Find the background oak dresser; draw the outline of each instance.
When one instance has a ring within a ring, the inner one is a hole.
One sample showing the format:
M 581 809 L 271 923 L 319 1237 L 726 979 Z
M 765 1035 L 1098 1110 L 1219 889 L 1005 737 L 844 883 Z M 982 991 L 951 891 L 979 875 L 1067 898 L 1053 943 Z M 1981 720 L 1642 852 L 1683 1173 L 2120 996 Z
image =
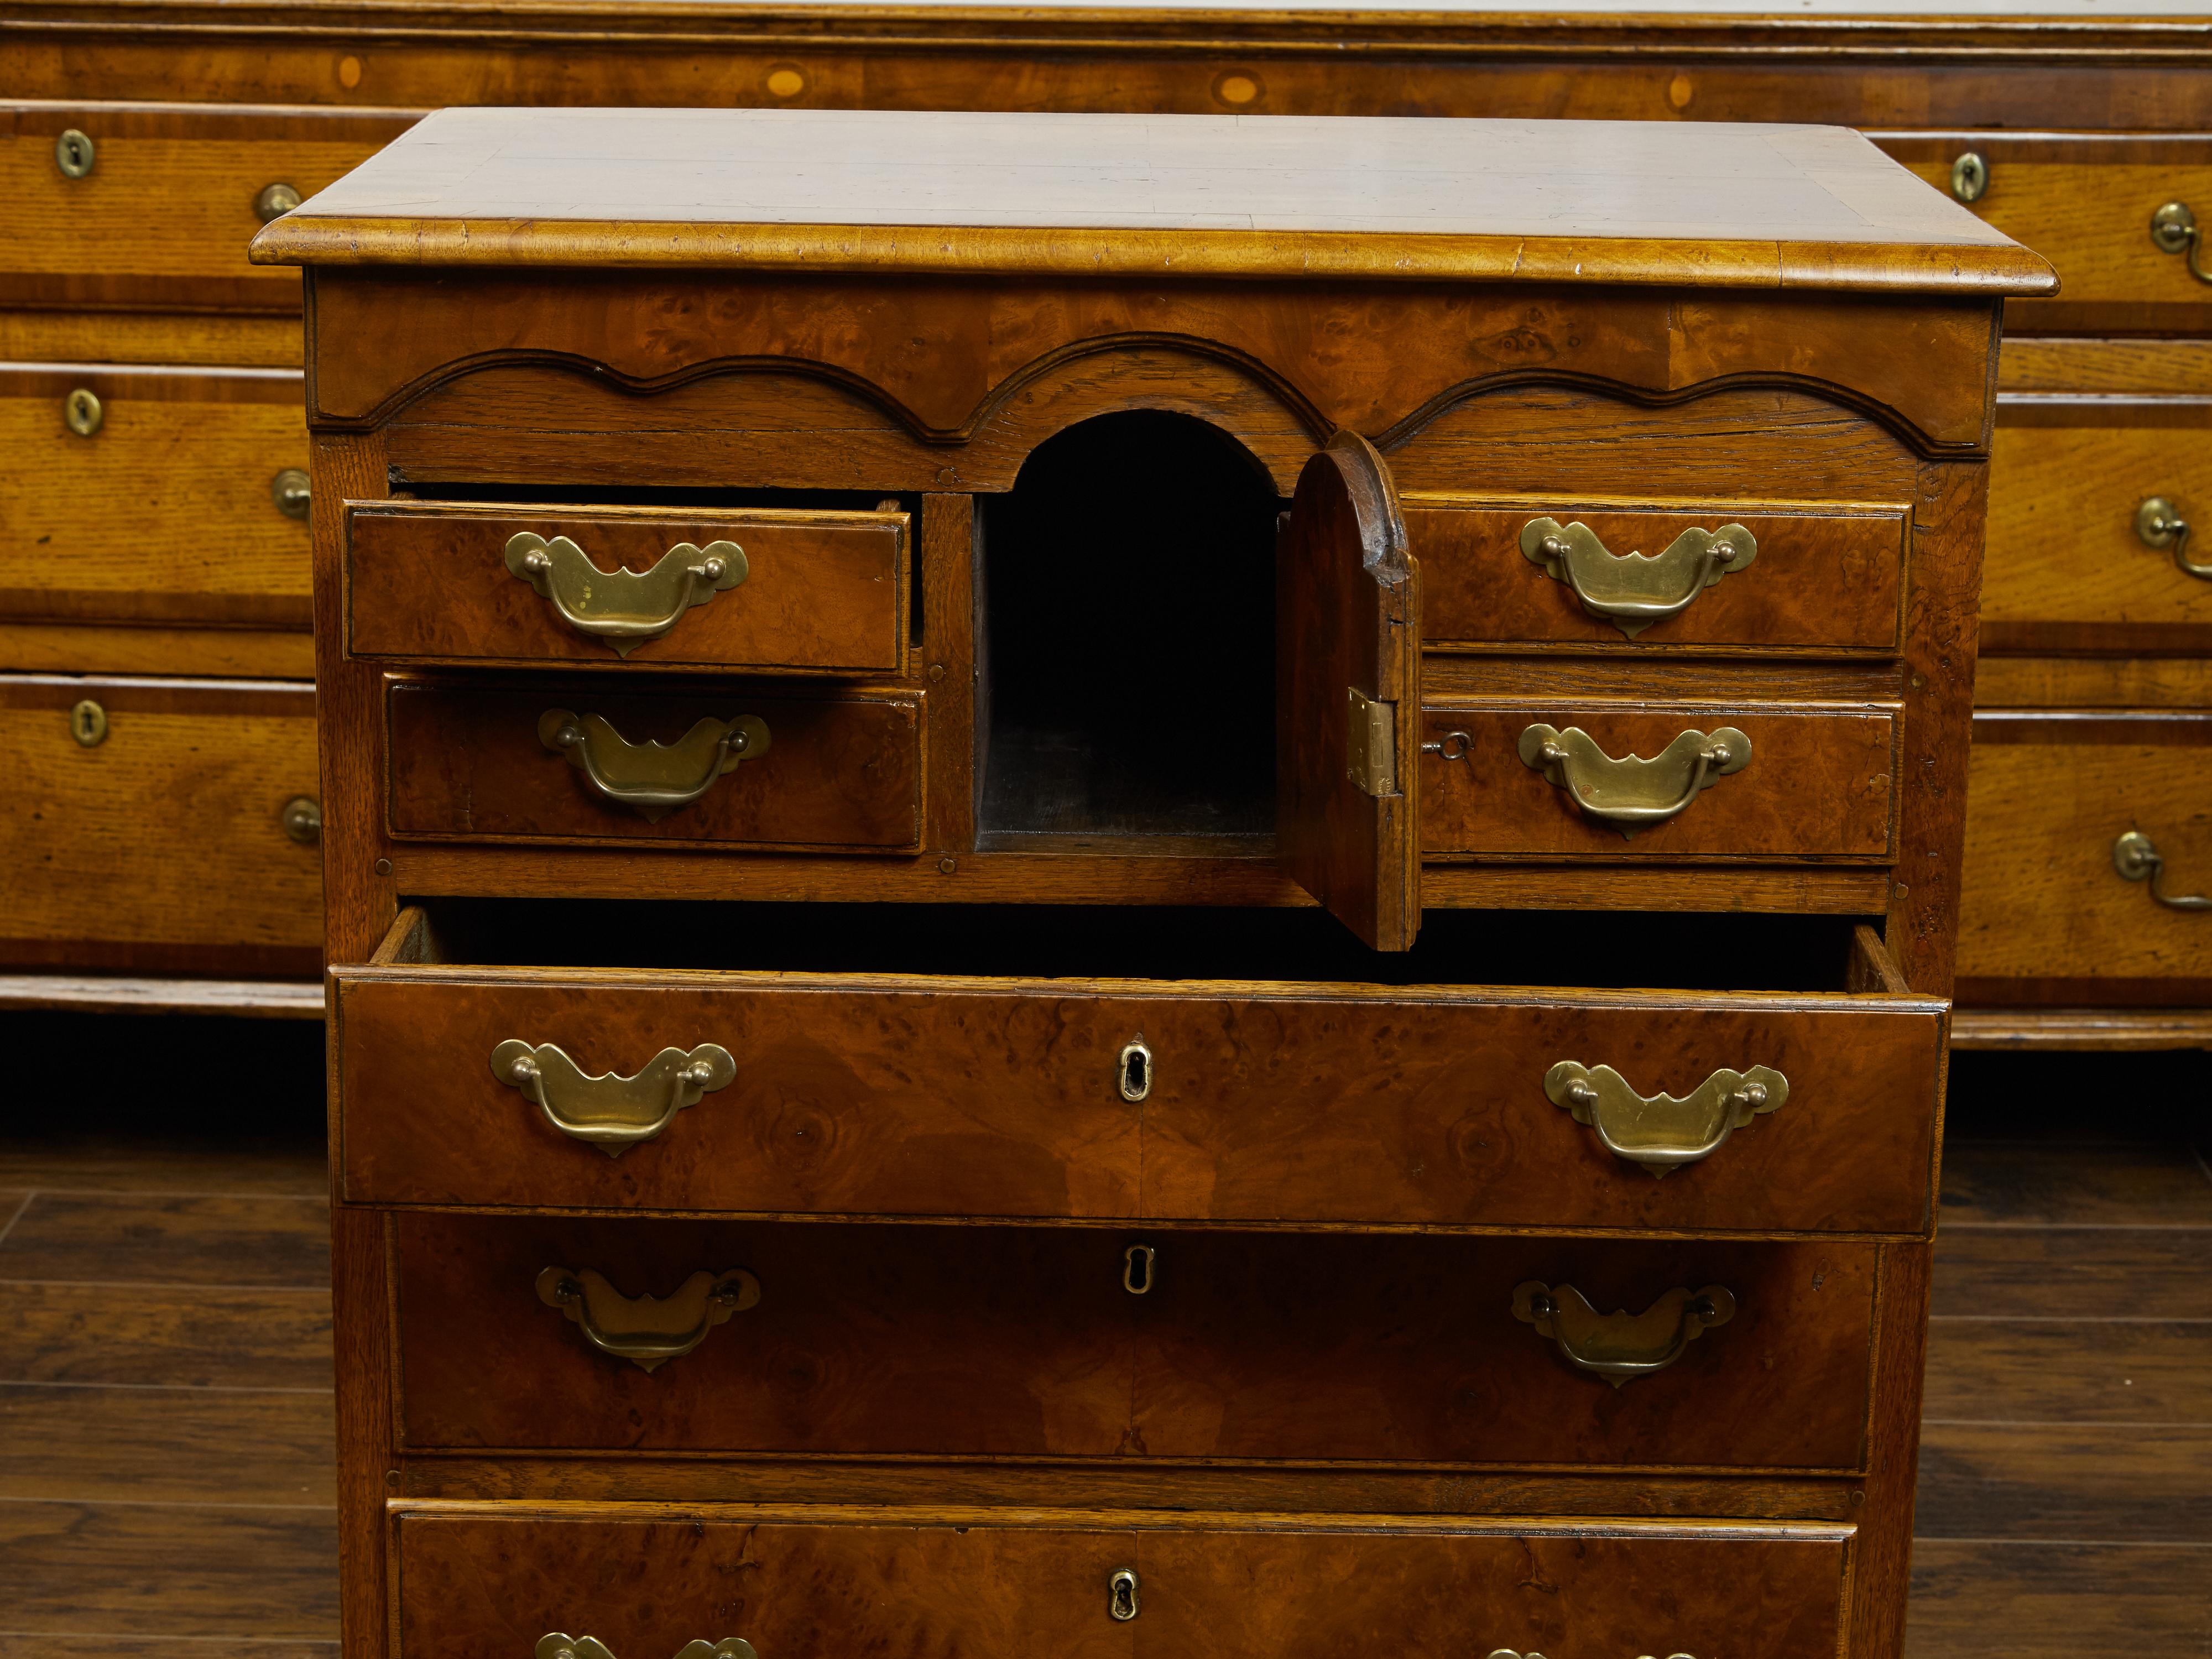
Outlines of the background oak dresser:
M 780 112 L 445 111 L 256 239 L 257 262 L 304 264 L 331 1030 L 345 1640 L 352 1659 L 786 1659 L 830 1655 L 1894 1655 L 1901 1638 L 1998 320 L 2008 296 L 2048 293 L 2050 268 L 1842 129 Z
M 1887 15 L 1765 15 L 1741 7 L 1565 16 L 1491 10 L 1308 12 L 609 3 L 503 6 L 196 3 L 191 0 L 14 0 L 0 9 L 0 98 L 13 98 L 0 156 L 0 745 L 37 804 L 0 822 L 13 905 L 0 950 L 0 1000 L 160 1003 L 316 1012 L 317 878 L 296 277 L 245 261 L 254 230 L 443 104 L 592 104 L 1606 118 L 1663 123 L 1816 120 L 1854 126 L 2060 269 L 2064 294 L 2009 302 L 1993 454 L 1990 571 L 1960 961 L 1961 1042 L 2180 1046 L 2212 1039 L 2212 916 L 2166 902 L 2212 890 L 2212 556 L 2183 527 L 2212 515 L 2205 434 L 2212 389 L 2212 287 L 2191 225 L 2212 211 L 2212 19 L 2142 0 L 2124 19 L 2030 6 L 2007 18 L 1897 4 Z

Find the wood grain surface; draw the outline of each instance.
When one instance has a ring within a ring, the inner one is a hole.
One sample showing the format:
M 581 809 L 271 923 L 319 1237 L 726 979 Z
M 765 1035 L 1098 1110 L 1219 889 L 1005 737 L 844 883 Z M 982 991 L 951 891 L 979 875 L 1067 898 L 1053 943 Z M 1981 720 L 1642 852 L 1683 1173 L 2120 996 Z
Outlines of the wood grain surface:
M 345 1193 L 355 1202 L 840 1213 L 1655 1229 L 1663 1231 L 1918 1232 L 1926 1224 L 1940 1018 L 1921 999 L 1651 995 L 1225 985 L 1181 988 L 800 975 L 599 975 L 337 968 Z M 1769 1064 L 1791 1079 L 1790 1103 L 1735 1135 L 1704 1164 L 1661 1181 L 1616 1160 L 1542 1092 L 1545 1071 L 1563 1058 L 1623 1067 L 1635 1088 L 1686 1094 L 1718 1067 Z M 509 1038 L 560 1043 L 586 1071 L 633 1073 L 662 1048 L 716 1041 L 740 1057 L 738 1080 L 682 1113 L 658 1139 L 614 1159 L 562 1136 L 489 1069 L 491 1049 Z M 1115 1091 L 1116 1055 L 1137 1035 L 1153 1050 L 1156 1080 L 1140 1110 Z
M 0 959 L 29 964 L 96 961 L 109 967 L 309 975 L 319 967 L 319 850 L 289 838 L 281 818 L 289 799 L 317 795 L 313 690 L 284 682 L 192 682 L 21 677 L 0 679 L 0 743 L 24 809 L 0 816 L 0 864 L 14 872 Z M 85 748 L 71 734 L 71 708 L 88 698 L 106 710 L 107 737 Z
M 356 658 L 395 661 L 702 667 L 769 673 L 897 674 L 904 671 L 908 599 L 908 517 L 902 514 L 769 512 L 734 514 L 392 502 L 353 506 L 346 518 L 348 648 Z M 573 540 L 598 570 L 650 571 L 675 547 L 730 540 L 741 546 L 747 566 L 743 582 L 688 611 L 660 637 L 630 641 L 628 654 L 565 623 L 548 600 L 508 571 L 502 553 L 511 538 L 522 532 Z
M 797 1650 L 827 1633 L 855 1646 L 912 1640 L 945 1653 L 1020 1651 L 1050 1656 L 1279 1655 L 1357 1647 L 1382 1626 L 1426 1646 L 1509 1641 L 1601 1653 L 1698 1643 L 1736 1619 L 1757 1619 L 1774 1659 L 1810 1659 L 1833 1652 L 1847 1546 L 1837 1528 L 1772 1529 L 1766 1537 L 1564 1536 L 1504 1521 L 1478 1530 L 1328 1529 L 1284 1516 L 1263 1530 L 1210 1526 L 1179 1534 L 1109 1515 L 1054 1513 L 988 1525 L 982 1516 L 846 1512 L 833 1524 L 808 1524 L 807 1514 L 514 1518 L 402 1510 L 394 1528 L 402 1572 L 401 1640 L 468 1659 L 523 1651 L 546 1629 L 595 1634 L 616 1653 L 646 1652 L 742 1632 L 761 1650 Z M 1122 1567 L 1138 1573 L 1143 1603 L 1138 1619 L 1117 1623 L 1106 1612 L 1107 1578 Z M 1282 1587 L 1255 1603 L 1255 1583 Z
M 0 618 L 81 623 L 105 621 L 300 629 L 307 622 L 307 526 L 278 511 L 270 490 L 276 472 L 305 465 L 299 374 L 290 370 L 162 371 L 95 366 L 0 366 L 0 446 L 23 462 L 0 503 Z M 92 437 L 79 436 L 64 422 L 64 401 L 80 386 L 100 398 L 103 421 Z
M 2212 778 L 2212 719 L 2192 712 L 2116 711 L 2105 714 L 2012 711 L 1978 716 L 1968 816 L 1967 872 L 1960 939 L 1960 971 L 1974 1000 L 1989 1003 L 2203 1004 L 2212 994 L 2212 916 L 2160 905 L 2145 883 L 2124 880 L 2113 866 L 2113 842 L 2129 830 L 2147 834 L 2166 864 L 2160 883 L 2172 895 L 2212 891 L 2212 820 L 2204 796 Z
M 1896 714 L 1887 710 L 1742 706 L 1662 706 L 1648 700 L 1512 706 L 1424 699 L 1420 720 L 1421 849 L 1431 856 L 1563 858 L 1611 862 L 1662 862 L 1675 859 L 1741 860 L 1799 859 L 1884 860 L 1893 856 L 1896 793 Z M 1749 763 L 1708 785 L 1678 816 L 1624 837 L 1615 824 L 1581 812 L 1565 790 L 1523 763 L 1517 748 L 1522 733 L 1536 724 L 1585 731 L 1609 759 L 1657 757 L 1684 732 L 1741 731 L 1753 745 Z
M 1422 631 L 1427 647 L 1567 645 L 1647 655 L 1680 650 L 1790 651 L 1874 654 L 1894 652 L 1901 632 L 1902 571 L 1910 508 L 1765 501 L 1590 501 L 1527 495 L 1510 503 L 1420 495 L 1404 500 L 1409 538 L 1425 575 Z M 1649 625 L 1630 639 L 1614 623 L 1588 613 L 1568 584 L 1525 556 L 1519 542 L 1525 526 L 1538 517 L 1586 525 L 1613 557 L 1656 556 L 1685 532 L 1738 524 L 1754 534 L 1759 550 L 1753 563 L 1700 590 L 1686 611 Z
M 453 840 L 690 842 L 854 851 L 917 849 L 921 840 L 923 723 L 920 695 L 761 696 L 738 687 L 683 696 L 616 693 L 574 682 L 532 692 L 410 682 L 389 688 L 389 821 L 394 835 Z M 563 753 L 546 748 L 537 733 L 540 715 L 556 707 L 605 716 L 629 744 L 674 744 L 699 720 L 756 714 L 769 726 L 769 748 L 719 779 L 702 799 L 653 821 L 598 796 Z

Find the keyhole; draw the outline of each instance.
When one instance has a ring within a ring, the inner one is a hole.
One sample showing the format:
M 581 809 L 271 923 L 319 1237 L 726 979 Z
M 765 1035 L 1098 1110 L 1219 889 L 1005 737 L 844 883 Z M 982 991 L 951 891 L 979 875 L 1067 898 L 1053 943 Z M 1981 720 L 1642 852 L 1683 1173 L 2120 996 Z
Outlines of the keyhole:
M 1125 1568 L 1115 1571 L 1109 1577 L 1109 1616 L 1115 1620 L 1125 1622 L 1137 1618 L 1139 1609 L 1139 1577 L 1133 1570 Z
M 1149 1094 L 1153 1077 L 1152 1054 L 1140 1032 L 1121 1050 L 1118 1058 L 1116 1079 L 1119 1095 L 1125 1102 L 1136 1103 L 1144 1101 Z
M 82 746 L 88 748 L 100 744 L 108 733 L 108 720 L 104 708 L 98 702 L 88 699 L 76 704 L 70 713 L 70 730 L 75 739 Z
M 1124 1287 L 1132 1295 L 1142 1296 L 1148 1293 L 1155 1280 L 1155 1251 L 1152 1247 L 1133 1244 L 1125 1250 Z

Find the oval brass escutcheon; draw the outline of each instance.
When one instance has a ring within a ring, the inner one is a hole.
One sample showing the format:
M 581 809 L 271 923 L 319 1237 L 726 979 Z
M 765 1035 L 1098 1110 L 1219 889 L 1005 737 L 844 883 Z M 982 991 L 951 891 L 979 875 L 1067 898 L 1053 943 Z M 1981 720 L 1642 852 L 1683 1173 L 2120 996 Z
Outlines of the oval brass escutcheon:
M 64 399 L 64 419 L 68 428 L 78 436 L 88 438 L 99 432 L 104 422 L 104 409 L 101 399 L 88 388 L 78 387 L 69 392 Z
M 1985 194 L 1990 181 L 1990 170 L 1984 158 L 1975 151 L 1967 151 L 1958 156 L 1953 164 L 1949 177 L 1950 189 L 1955 198 L 1962 203 L 1970 204 L 1977 202 Z
M 1143 1102 L 1152 1091 L 1154 1075 L 1153 1054 L 1139 1032 L 1120 1051 L 1116 1068 L 1116 1085 L 1118 1095 L 1125 1102 L 1133 1103 Z
M 258 216 L 264 224 L 297 208 L 303 199 L 300 191 L 290 184 L 279 182 L 267 185 L 255 196 L 254 209 Z
M 71 734 L 80 745 L 88 748 L 99 745 L 108 736 L 109 722 L 104 707 L 97 701 L 87 699 L 77 702 L 70 711 L 70 722 Z
M 1134 1569 L 1122 1568 L 1111 1572 L 1109 1582 L 1109 1616 L 1117 1621 L 1126 1622 L 1136 1619 L 1140 1609 L 1139 1582 Z
M 319 842 L 322 829 L 322 820 L 319 803 L 311 797 L 297 796 L 287 801 L 280 813 L 280 820 L 287 836 L 305 846 Z
M 1122 1282 L 1125 1289 L 1132 1295 L 1141 1296 L 1148 1294 L 1156 1283 L 1156 1250 L 1152 1247 L 1139 1244 L 1128 1246 L 1124 1252 L 1125 1261 Z
M 90 137 L 80 130 L 71 128 L 61 133 L 56 142 L 54 153 L 58 167 L 65 177 L 74 179 L 85 178 L 94 168 L 96 158 L 96 146 Z
M 311 505 L 311 489 L 309 475 L 301 468 L 287 467 L 277 471 L 270 481 L 270 495 L 273 504 L 283 515 L 296 520 L 305 520 L 308 516 Z

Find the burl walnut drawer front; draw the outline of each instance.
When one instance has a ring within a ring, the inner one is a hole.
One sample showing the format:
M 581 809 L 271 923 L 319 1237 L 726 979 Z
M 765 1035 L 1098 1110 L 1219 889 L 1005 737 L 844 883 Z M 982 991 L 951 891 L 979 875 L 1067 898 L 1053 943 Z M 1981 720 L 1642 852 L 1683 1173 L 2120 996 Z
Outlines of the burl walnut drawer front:
M 2212 532 L 2193 527 L 2212 525 L 2212 413 L 2203 399 L 2022 397 L 2001 404 L 1993 442 L 1982 607 L 1984 648 L 2202 651 L 2212 645 Z
M 1424 855 L 1665 860 L 1680 859 L 1881 862 L 1893 856 L 1897 707 L 1664 705 L 1644 701 L 1567 706 L 1424 701 L 1419 835 Z
M 1410 493 L 1403 501 L 1408 544 L 1422 570 L 1423 634 L 1430 647 L 1541 645 L 1665 653 L 1671 648 L 1847 655 L 1893 655 L 1901 643 L 1903 578 L 1911 517 L 1908 506 L 1694 501 L 1638 502 L 1526 497 L 1506 501 Z
M 0 109 L 0 303 L 82 305 L 173 303 L 298 311 L 301 289 L 297 272 L 250 264 L 246 246 L 264 224 L 337 180 L 414 123 L 413 113 L 280 107 L 181 106 L 173 104 L 17 102 Z
M 9 457 L 8 488 L 0 490 L 0 620 L 222 624 L 305 629 L 311 624 L 307 458 L 298 373 L 272 369 L 176 370 L 41 365 L 0 367 L 0 453 Z
M 2123 714 L 2001 711 L 1976 715 L 1958 957 L 1962 994 L 1987 1003 L 2199 1004 L 2212 998 L 2212 716 L 2199 713 Z
M 337 968 L 343 1188 L 352 1201 L 426 1205 L 1040 1218 L 1915 1233 L 1927 1225 L 1943 1003 L 1906 994 L 1653 993 L 1265 983 L 980 980 L 953 976 L 489 969 L 395 963 Z
M 392 503 L 349 503 L 346 516 L 348 648 L 358 659 L 432 662 L 635 664 L 780 672 L 890 673 L 903 666 L 908 580 L 908 517 L 902 513 L 696 512 Z
M 407 1216 L 394 1218 L 405 1442 L 423 1448 L 1277 1460 L 1853 1469 L 1863 1462 L 1876 1246 L 994 1228 Z
M 399 1510 L 393 1519 L 399 1652 L 404 1659 L 562 1659 L 586 1637 L 617 1659 L 665 1659 L 690 1644 L 744 1643 L 762 1659 L 824 1659 L 871 1653 L 957 1656 L 959 1659 L 1329 1659 L 1372 1652 L 1384 1631 L 1389 1652 L 1425 1655 L 1547 1652 L 1577 1656 L 1755 1652 L 1760 1659 L 1834 1659 L 1853 1533 L 1817 1525 L 1573 1526 L 1540 1522 L 1425 1522 L 1352 1516 L 1334 1526 L 1283 1517 L 1042 1512 L 1013 1521 L 988 1510 L 767 1511 L 533 1513 L 459 1505 Z
M 453 841 L 644 842 L 835 851 L 896 851 L 917 848 L 921 831 L 922 720 L 920 698 L 894 695 L 758 694 L 741 689 L 658 695 L 603 695 L 604 681 L 526 692 L 425 683 L 394 683 L 388 691 L 389 818 L 393 836 Z

